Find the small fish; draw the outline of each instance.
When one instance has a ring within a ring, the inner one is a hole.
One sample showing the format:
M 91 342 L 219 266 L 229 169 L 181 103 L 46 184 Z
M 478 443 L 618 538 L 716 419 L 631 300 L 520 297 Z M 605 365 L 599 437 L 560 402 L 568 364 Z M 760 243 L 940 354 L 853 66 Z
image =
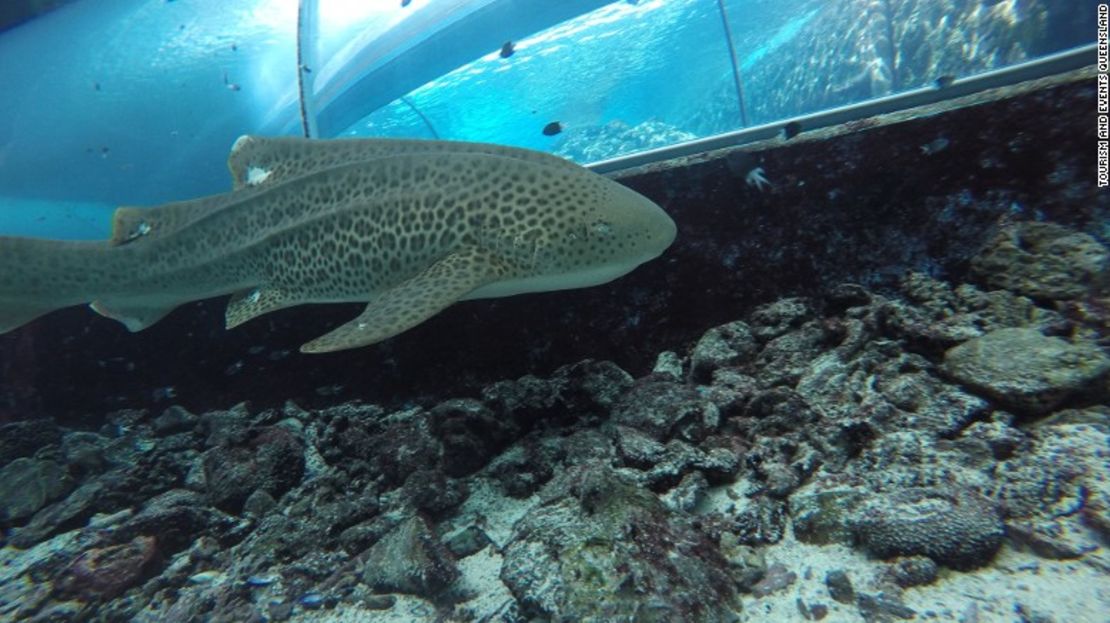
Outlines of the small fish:
M 561 123 L 557 121 L 554 121 L 544 126 L 542 131 L 543 135 L 548 136 L 553 136 L 558 134 L 563 130 Z
M 300 604 L 307 609 L 317 609 L 323 606 L 325 602 L 325 598 L 318 593 L 307 593 L 298 600 Z
M 793 138 L 802 132 L 802 126 L 800 122 L 796 121 L 791 121 L 784 126 L 782 131 L 785 138 L 788 140 Z
M 238 50 L 238 48 L 237 44 L 233 43 L 231 45 L 231 50 L 234 52 Z
M 210 584 L 222 578 L 222 573 L 212 570 L 203 571 L 190 576 L 189 582 L 193 584 Z
M 306 73 L 312 73 L 312 69 L 308 66 L 303 64 L 300 67 L 301 70 Z
M 500 53 L 500 58 L 508 58 L 512 56 L 515 52 L 515 48 L 514 44 L 510 41 L 506 41 L 501 48 Z
M 411 0 L 401 0 L 401 2 L 400 6 L 403 8 L 408 6 L 411 4 Z
M 930 156 L 945 150 L 949 145 L 949 140 L 943 137 L 940 137 L 926 144 L 918 146 L 922 155 Z
M 955 76 L 950 74 L 946 74 L 939 77 L 934 81 L 934 84 L 937 89 L 945 89 L 951 86 L 954 82 L 956 78 Z
M 240 85 L 236 83 L 230 82 L 228 78 L 226 70 L 223 75 L 223 80 L 225 85 L 228 90 L 237 92 L 241 90 Z

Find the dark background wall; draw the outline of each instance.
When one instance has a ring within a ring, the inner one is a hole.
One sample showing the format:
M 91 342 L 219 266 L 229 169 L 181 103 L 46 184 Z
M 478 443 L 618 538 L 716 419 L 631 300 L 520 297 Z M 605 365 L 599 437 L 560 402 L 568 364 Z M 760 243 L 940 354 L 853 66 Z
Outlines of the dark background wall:
M 1095 87 L 1089 71 L 954 107 L 950 104 L 898 117 L 859 121 L 834 129 L 702 156 L 626 174 L 621 181 L 663 205 L 679 224 L 679 238 L 663 257 L 610 284 L 589 289 L 462 303 L 407 333 L 376 346 L 329 355 L 301 356 L 298 345 L 359 313 L 359 306 L 308 306 L 271 314 L 232 331 L 223 330 L 223 299 L 187 304 L 147 331 L 135 335 L 81 307 L 59 311 L 0 337 L 0 421 L 48 416 L 94 424 L 100 415 L 119 408 L 163 408 L 174 402 L 193 410 L 223 408 L 245 400 L 260 408 L 293 400 L 305 408 L 354 399 L 393 404 L 472 394 L 485 382 L 548 372 L 560 365 L 586 358 L 610 359 L 637 375 L 649 370 L 660 350 L 685 351 L 707 328 L 740 317 L 756 305 L 789 295 L 817 296 L 828 286 L 855 281 L 882 290 L 913 269 L 959 282 L 971 256 L 999 225 L 1011 220 L 1046 219 L 1072 225 L 1106 240 L 1110 205 L 1094 184 Z M 760 190 L 745 183 L 745 174 L 758 165 L 774 185 Z

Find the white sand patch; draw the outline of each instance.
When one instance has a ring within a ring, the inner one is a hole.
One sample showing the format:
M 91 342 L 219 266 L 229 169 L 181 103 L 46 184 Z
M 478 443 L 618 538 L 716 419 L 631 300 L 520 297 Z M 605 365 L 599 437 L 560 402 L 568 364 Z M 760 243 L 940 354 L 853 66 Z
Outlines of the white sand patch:
M 1023 620 L 1019 608 L 1027 615 L 1049 616 L 1056 622 L 1083 623 L 1107 623 L 1110 619 L 1110 569 L 1102 551 L 1071 561 L 1049 560 L 1005 545 L 990 566 L 971 572 L 958 572 L 941 568 L 940 576 L 933 584 L 906 589 L 901 598 L 904 605 L 917 612 L 916 620 L 991 623 L 1009 623 Z M 765 550 L 767 564 L 780 563 L 799 577 L 789 588 L 760 599 L 744 595 L 741 621 L 767 623 L 804 621 L 797 603 L 798 599 L 808 606 L 821 603 L 828 608 L 826 622 L 853 623 L 864 621 L 855 604 L 841 604 L 832 599 L 825 584 L 826 573 L 835 570 L 845 571 L 857 593 L 877 594 L 877 580 L 883 569 L 882 563 L 844 545 L 815 545 L 798 542 L 789 528 L 783 541 Z

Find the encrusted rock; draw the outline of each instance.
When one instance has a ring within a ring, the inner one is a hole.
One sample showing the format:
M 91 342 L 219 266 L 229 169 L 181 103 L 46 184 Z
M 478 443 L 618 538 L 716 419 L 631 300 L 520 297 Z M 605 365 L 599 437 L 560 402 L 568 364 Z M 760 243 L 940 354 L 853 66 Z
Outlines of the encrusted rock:
M 670 380 L 678 381 L 683 378 L 683 360 L 679 355 L 672 351 L 664 351 L 657 356 L 654 366 L 652 369 L 653 374 L 670 377 Z
M 758 598 L 767 596 L 771 594 L 785 589 L 792 585 L 797 579 L 797 574 L 788 570 L 782 563 L 774 563 L 767 568 L 763 578 L 758 582 L 752 586 L 751 591 L 754 596 Z
M 47 504 L 64 496 L 73 488 L 73 483 L 63 468 L 54 461 L 25 458 L 16 459 L 0 469 L 0 522 L 20 521 L 32 516 Z
M 524 443 L 499 457 L 489 468 L 490 473 L 498 482 L 507 495 L 517 498 L 525 498 L 533 494 L 554 475 L 556 467 L 563 453 L 561 445 L 556 441 L 528 439 Z
M 661 441 L 675 435 L 687 441 L 699 441 L 714 431 L 719 424 L 720 412 L 716 405 L 699 393 L 695 387 L 650 377 L 637 383 L 615 406 L 612 418 L 615 423 L 637 429 Z
M 865 306 L 872 301 L 872 294 L 862 285 L 850 283 L 845 283 L 834 286 L 824 293 L 824 301 L 827 306 L 826 313 L 839 314 L 851 308 Z
M 399 592 L 429 597 L 442 590 L 458 577 L 459 571 L 450 552 L 434 535 L 425 521 L 416 515 L 404 521 L 369 549 L 362 573 L 364 581 L 375 590 L 381 592 Z
M 695 346 L 691 356 L 691 376 L 694 381 L 706 383 L 717 368 L 741 365 L 749 361 L 758 352 L 758 344 L 750 328 L 745 322 L 735 321 L 711 329 L 702 336 Z
M 948 493 L 936 489 L 909 488 L 876 494 L 865 500 L 848 520 L 857 541 L 868 553 L 879 558 L 921 555 L 927 556 L 939 564 L 962 570 L 976 568 L 989 562 L 1001 544 L 1005 529 L 999 510 L 989 501 L 971 492 L 963 491 Z
M 812 303 L 809 299 L 802 297 L 794 297 L 781 299 L 758 307 L 750 314 L 748 321 L 752 331 L 756 338 L 762 341 L 768 341 L 798 327 L 815 316 Z
M 618 454 L 626 465 L 640 469 L 648 469 L 661 461 L 664 457 L 665 445 L 647 434 L 635 428 L 628 426 L 617 425 L 611 429 L 615 441 Z
M 756 358 L 754 365 L 756 378 L 765 386 L 785 385 L 794 386 L 821 352 L 834 345 L 829 343 L 830 336 L 823 325 L 817 322 L 809 322 L 800 328 L 780 335 L 769 341 Z
M 301 481 L 304 468 L 304 451 L 302 443 L 292 434 L 283 428 L 275 426 L 258 431 L 246 445 L 220 446 L 205 453 L 203 463 L 208 497 L 214 506 L 232 512 L 239 512 L 247 498 L 257 489 L 263 489 L 277 498 Z
M 851 580 L 844 570 L 836 569 L 827 572 L 825 579 L 825 583 L 831 597 L 838 602 L 845 604 L 852 603 L 855 598 L 855 592 Z
M 887 569 L 887 576 L 897 585 L 904 588 L 929 584 L 936 580 L 938 573 L 938 565 L 930 558 L 923 556 L 913 556 L 898 559 Z
M 685 475 L 680 482 L 663 497 L 664 504 L 670 509 L 675 511 L 692 512 L 704 498 L 709 486 L 703 473 L 695 471 Z
M 668 512 L 655 496 L 624 480 L 603 465 L 576 466 L 551 485 L 548 501 L 534 508 L 515 525 L 513 537 L 505 549 L 501 578 L 519 601 L 526 616 L 565 621 L 605 620 L 669 621 L 676 620 L 713 622 L 734 620 L 733 608 L 738 606 L 728 563 L 708 538 Z
M 897 596 L 880 593 L 876 595 L 862 594 L 857 595 L 856 603 L 858 610 L 866 623 L 883 623 L 897 619 L 908 620 L 916 618 L 917 612 L 903 604 Z
M 162 494 L 146 502 L 140 511 L 115 528 L 114 540 L 137 538 L 142 535 L 158 535 L 159 552 L 166 556 L 170 556 L 188 547 L 203 534 L 224 532 L 236 524 L 234 519 L 208 506 L 201 494 L 189 490 L 175 489 Z
M 514 381 L 503 381 L 484 388 L 482 394 L 483 399 L 501 418 L 510 417 L 526 424 L 542 421 L 547 425 L 569 421 L 579 421 L 587 415 L 605 415 L 633 383 L 633 378 L 613 362 L 586 360 L 578 363 L 561 367 L 547 380 L 528 375 Z
M 82 523 L 98 511 L 105 510 L 105 494 L 108 488 L 102 479 L 93 479 L 79 486 L 63 499 L 40 510 L 26 526 L 13 530 L 10 536 L 12 545 L 22 548 L 28 548 L 53 534 L 65 526 L 72 526 Z
M 730 573 L 740 590 L 750 592 L 755 585 L 763 578 L 767 571 L 767 565 L 762 549 L 743 544 L 732 532 L 726 532 L 720 535 L 720 550 L 728 560 Z
M 85 431 L 74 431 L 63 436 L 61 448 L 65 463 L 70 473 L 81 477 L 104 470 L 107 465 L 107 459 L 109 440 L 98 434 Z
M 459 477 L 469 475 L 482 467 L 511 439 L 515 428 L 512 422 L 498 416 L 481 401 L 470 399 L 454 399 L 440 403 L 430 410 L 432 431 L 442 445 L 443 470 L 448 476 Z
M 58 583 L 59 590 L 66 595 L 78 596 L 88 599 L 93 598 L 108 599 L 116 596 L 140 581 L 156 561 L 157 551 L 155 538 L 148 536 L 140 536 L 125 544 L 89 550 L 83 553 L 70 563 L 63 573 Z
M 825 483 L 816 482 L 809 485 L 804 489 L 794 493 L 789 499 L 790 512 L 798 539 L 808 543 L 823 544 L 850 541 L 851 533 L 848 524 L 848 517 L 854 507 L 866 497 L 866 493 L 855 487 L 842 486 L 838 487 Z
M 787 513 L 786 504 L 780 500 L 760 496 L 737 511 L 732 520 L 731 529 L 740 543 L 751 545 L 764 545 L 776 543 L 784 537 Z
M 1059 338 L 1046 336 L 1033 329 L 1012 328 L 997 330 L 950 349 L 945 355 L 944 371 L 957 381 L 996 400 L 1009 408 L 1025 413 L 1042 414 L 1050 411 L 1068 398 L 1094 383 L 1110 370 L 1110 358 L 1096 346 L 1084 343 L 1073 344 Z
M 1107 435 L 1110 431 L 1110 408 L 1095 407 L 1081 411 L 1063 411 L 1041 421 L 1029 430 L 1032 434 L 1022 452 L 1000 464 L 996 470 L 995 494 L 1005 509 L 1011 537 L 1039 555 L 1051 558 L 1074 558 L 1100 546 L 1100 540 L 1110 536 L 1110 452 L 1107 446 Z
M 1022 222 L 1001 230 L 971 262 L 972 274 L 992 286 L 1006 289 L 1036 298 L 1049 299 L 1068 299 L 1082 297 L 1101 281 L 1105 280 L 1110 261 L 1110 250 L 1091 236 L 1052 223 L 1040 222 Z
M 403 487 L 405 495 L 415 509 L 427 512 L 434 516 L 442 513 L 461 504 L 466 498 L 468 493 L 465 481 L 457 479 L 449 479 L 442 471 L 426 469 L 413 472 L 405 482 Z
M 151 422 L 151 427 L 154 433 L 158 435 L 168 435 L 181 432 L 188 431 L 194 428 L 200 420 L 198 416 L 190 412 L 183 407 L 177 405 L 173 405 L 164 410 L 163 413 L 156 417 Z
M 60 441 L 62 432 L 52 419 L 45 419 L 24 420 L 0 425 L 0 466 L 5 465 L 18 458 L 31 456 L 40 448 Z
M 445 543 L 446 547 L 451 551 L 454 556 L 461 559 L 474 554 L 480 551 L 492 543 L 490 537 L 479 526 L 472 525 L 448 537 Z

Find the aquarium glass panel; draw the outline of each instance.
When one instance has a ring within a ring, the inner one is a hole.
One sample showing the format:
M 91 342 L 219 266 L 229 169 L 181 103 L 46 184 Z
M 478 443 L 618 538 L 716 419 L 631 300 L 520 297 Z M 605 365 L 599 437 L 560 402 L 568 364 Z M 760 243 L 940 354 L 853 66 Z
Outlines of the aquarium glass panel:
M 374 111 L 341 133 L 352 136 L 404 136 L 497 142 L 550 151 L 580 162 L 592 162 L 926 87 L 941 87 L 953 80 L 1012 65 L 1091 42 L 1095 30 L 1080 17 L 1094 14 L 1095 1 L 1083 0 L 1084 10 L 1076 12 L 1074 0 L 1051 0 L 1040 2 L 969 0 L 809 0 L 790 2 L 765 0 L 644 0 L 616 2 L 489 53 Z

